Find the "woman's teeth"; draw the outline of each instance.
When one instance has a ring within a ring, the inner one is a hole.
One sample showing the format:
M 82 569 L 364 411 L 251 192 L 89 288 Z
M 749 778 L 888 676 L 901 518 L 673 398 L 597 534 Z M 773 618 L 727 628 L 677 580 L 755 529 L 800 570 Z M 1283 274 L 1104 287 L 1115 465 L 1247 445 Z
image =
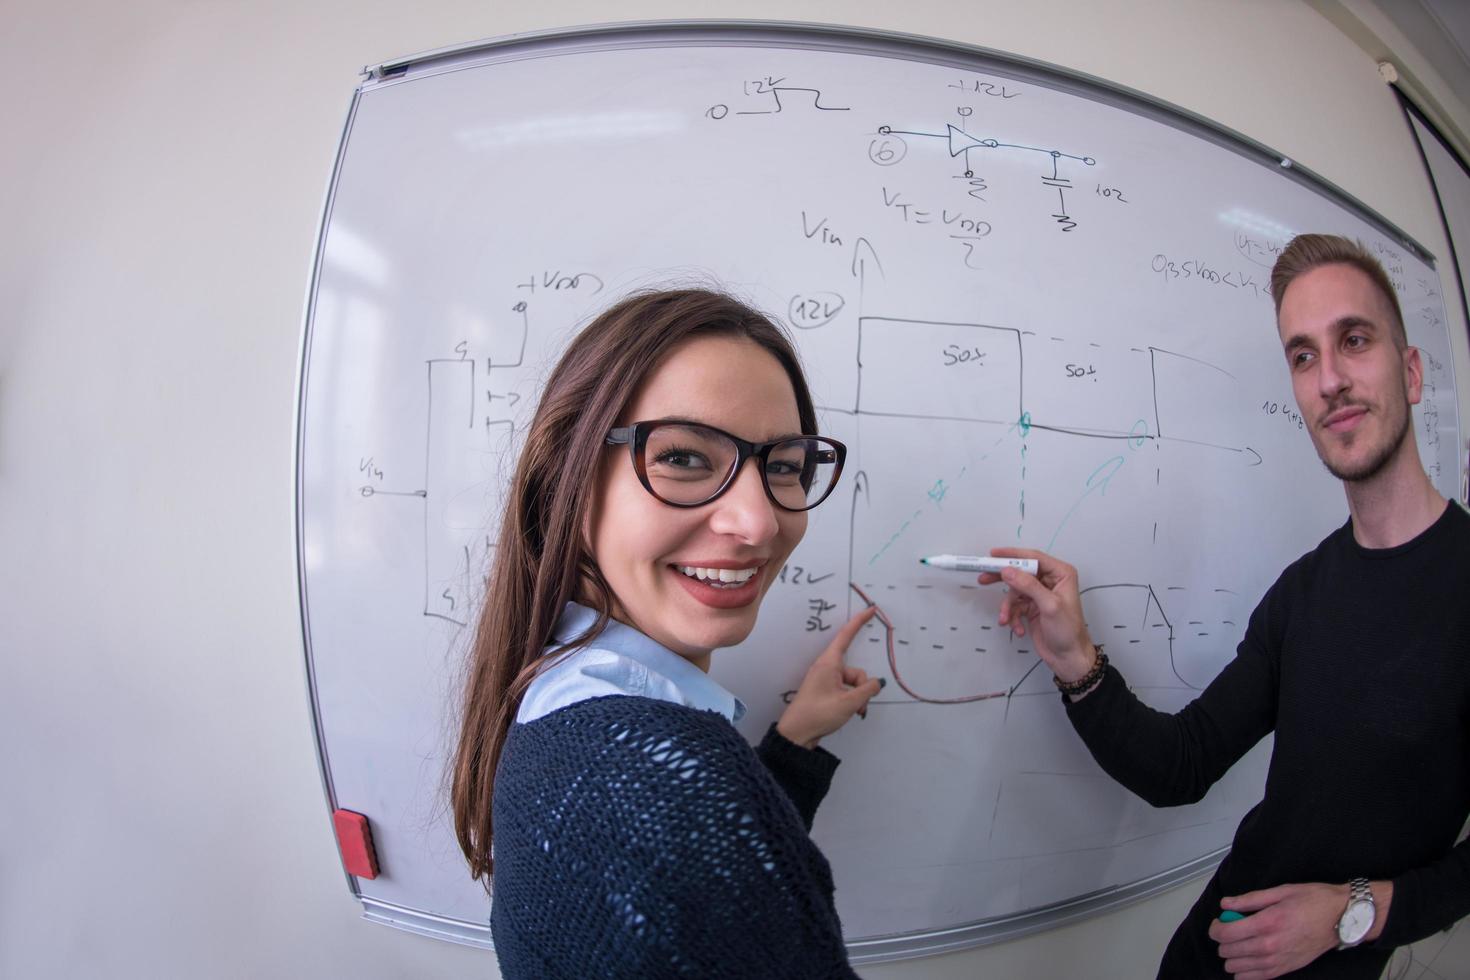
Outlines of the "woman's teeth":
M 749 581 L 757 572 L 758 568 L 732 569 L 719 569 L 690 566 L 674 566 L 683 574 L 717 587 L 737 588 Z

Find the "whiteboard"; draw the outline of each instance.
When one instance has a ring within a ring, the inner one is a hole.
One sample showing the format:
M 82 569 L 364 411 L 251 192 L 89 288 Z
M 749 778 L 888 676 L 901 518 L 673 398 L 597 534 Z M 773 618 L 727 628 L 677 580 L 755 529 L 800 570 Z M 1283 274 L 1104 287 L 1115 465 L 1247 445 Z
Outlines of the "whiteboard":
M 1160 709 L 1179 709 L 1229 660 L 1253 605 L 1282 568 L 1347 518 L 1342 489 L 1320 466 L 1295 408 L 1266 285 L 1274 255 L 1296 231 L 1334 231 L 1360 237 L 1386 262 L 1428 372 L 1415 426 L 1425 466 L 1442 493 L 1454 491 L 1459 426 L 1438 275 L 1423 251 L 1343 196 L 1253 144 L 1137 96 L 1043 67 L 943 42 L 801 25 L 675 25 L 594 29 L 502 41 L 375 68 L 356 92 L 328 199 L 307 312 L 298 413 L 298 523 L 303 624 L 323 772 L 330 803 L 369 815 L 383 874 L 350 881 L 369 917 L 453 940 L 488 943 L 488 899 L 466 873 L 443 801 L 455 695 L 508 476 L 542 379 L 578 326 L 633 288 L 713 282 L 789 323 L 812 380 L 823 430 L 851 447 L 843 484 L 816 512 L 746 644 L 714 655 L 713 674 L 750 706 L 741 731 L 756 740 L 863 589 L 885 608 L 894 630 L 871 624 L 848 659 L 890 682 L 868 713 L 825 742 L 844 761 L 812 832 L 834 868 L 838 908 L 856 961 L 890 958 L 1009 937 L 1144 895 L 1213 866 L 1263 785 L 1268 739 L 1194 806 L 1155 811 L 1114 784 L 1090 760 L 1030 647 L 995 626 L 1000 595 L 964 576 L 921 569 L 918 556 L 1018 543 L 1051 549 L 1081 567 L 1089 625 L 1140 695 Z

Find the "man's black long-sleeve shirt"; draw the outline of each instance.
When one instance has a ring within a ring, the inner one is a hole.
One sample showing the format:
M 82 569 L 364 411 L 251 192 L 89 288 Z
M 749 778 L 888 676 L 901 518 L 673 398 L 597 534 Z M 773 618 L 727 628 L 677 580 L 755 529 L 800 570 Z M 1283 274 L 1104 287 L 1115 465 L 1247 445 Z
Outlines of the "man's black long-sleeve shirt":
M 1162 807 L 1198 801 L 1220 776 L 1267 733 L 1276 732 L 1263 800 L 1243 818 L 1215 880 L 1224 896 L 1295 882 L 1341 883 L 1356 877 L 1393 881 L 1394 891 L 1385 929 L 1375 945 L 1382 949 L 1416 941 L 1470 914 L 1470 843 L 1454 844 L 1470 810 L 1470 515 L 1453 502 L 1430 528 L 1401 547 L 1373 550 L 1357 545 L 1349 522 L 1285 570 L 1254 611 L 1236 657 L 1197 698 L 1176 715 L 1145 707 L 1111 668 L 1094 692 L 1067 707 L 1069 718 L 1104 771 L 1148 802 Z

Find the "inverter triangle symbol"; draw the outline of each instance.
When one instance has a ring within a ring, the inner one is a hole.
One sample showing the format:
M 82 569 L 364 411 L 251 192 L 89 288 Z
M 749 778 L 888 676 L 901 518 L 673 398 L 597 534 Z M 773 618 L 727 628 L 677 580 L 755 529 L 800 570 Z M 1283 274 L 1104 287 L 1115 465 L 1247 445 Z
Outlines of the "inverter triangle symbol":
M 973 147 L 982 147 L 993 148 L 997 143 L 993 140 L 981 140 L 964 132 L 952 124 L 948 124 L 948 138 L 950 155 L 954 157 Z

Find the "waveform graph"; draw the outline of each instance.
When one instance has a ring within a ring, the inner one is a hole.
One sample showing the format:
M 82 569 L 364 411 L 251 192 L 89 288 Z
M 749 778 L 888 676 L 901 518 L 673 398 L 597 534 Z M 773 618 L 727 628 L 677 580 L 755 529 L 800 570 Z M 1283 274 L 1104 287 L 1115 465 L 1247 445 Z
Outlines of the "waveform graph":
M 853 651 L 863 668 L 889 678 L 890 687 L 882 697 L 934 702 L 972 699 L 1004 691 L 1020 677 L 1019 661 L 1006 632 L 994 626 L 1001 596 L 998 588 L 980 586 L 973 575 L 938 570 L 919 563 L 925 555 L 973 550 L 995 540 L 1010 520 L 1011 505 L 1019 493 L 1018 436 L 1012 425 L 940 419 L 859 416 L 864 491 L 852 499 L 852 562 L 850 581 L 865 598 L 883 608 L 886 622 L 868 626 Z
M 1085 623 L 1094 642 L 1104 648 L 1110 659 L 1126 676 L 1130 686 L 1153 688 L 1186 688 L 1190 686 L 1178 673 L 1174 658 L 1176 628 L 1153 584 L 1125 582 L 1084 585 L 1081 595 Z M 1038 659 L 1029 675 L 1015 690 L 1015 696 L 1044 695 L 1050 697 L 1056 694 L 1051 671 Z
M 881 317 L 862 317 L 859 321 L 858 361 L 860 372 L 856 409 L 860 414 L 1007 423 L 1013 423 L 1022 412 L 1022 350 L 1019 330 L 974 323 L 924 321 Z
M 1147 581 L 1158 554 L 1153 539 L 1160 480 L 1158 443 L 1140 432 L 1134 436 L 1081 435 L 1034 425 L 1021 427 L 1019 446 L 1012 452 L 1019 474 L 1017 494 L 996 504 L 1007 519 L 989 544 L 1036 548 L 1077 566 L 1084 583 L 1103 580 Z
M 978 586 L 965 585 L 946 590 L 917 584 L 904 596 L 899 585 L 875 583 L 851 584 L 860 597 L 880 607 L 866 639 L 869 644 L 881 644 L 886 675 L 896 684 L 898 693 L 923 704 L 946 705 L 1007 698 L 1027 672 L 1020 659 L 1029 653 L 1008 630 L 995 625 L 994 602 L 988 601 Z M 883 596 L 889 596 L 889 607 L 902 610 L 893 614 L 883 612 Z
M 1155 431 L 1151 359 L 1149 350 L 1115 342 L 1104 344 L 1046 333 L 1025 336 L 1025 376 L 1026 405 L 1034 425 L 1094 436 L 1146 438 Z
M 1246 452 L 1242 432 L 1245 404 L 1242 388 L 1236 376 L 1222 367 L 1203 359 L 1150 346 L 1157 433 L 1168 439 L 1199 444 L 1237 453 Z
M 1152 687 L 1159 691 L 1158 700 L 1175 710 L 1205 687 L 1233 657 L 1244 635 L 1252 607 L 1258 596 L 1243 594 L 1234 580 L 1228 587 L 1223 579 L 1164 586 L 1162 600 L 1172 612 L 1171 627 L 1170 674 L 1162 676 L 1145 671 L 1129 661 L 1120 661 L 1120 667 L 1136 689 Z

